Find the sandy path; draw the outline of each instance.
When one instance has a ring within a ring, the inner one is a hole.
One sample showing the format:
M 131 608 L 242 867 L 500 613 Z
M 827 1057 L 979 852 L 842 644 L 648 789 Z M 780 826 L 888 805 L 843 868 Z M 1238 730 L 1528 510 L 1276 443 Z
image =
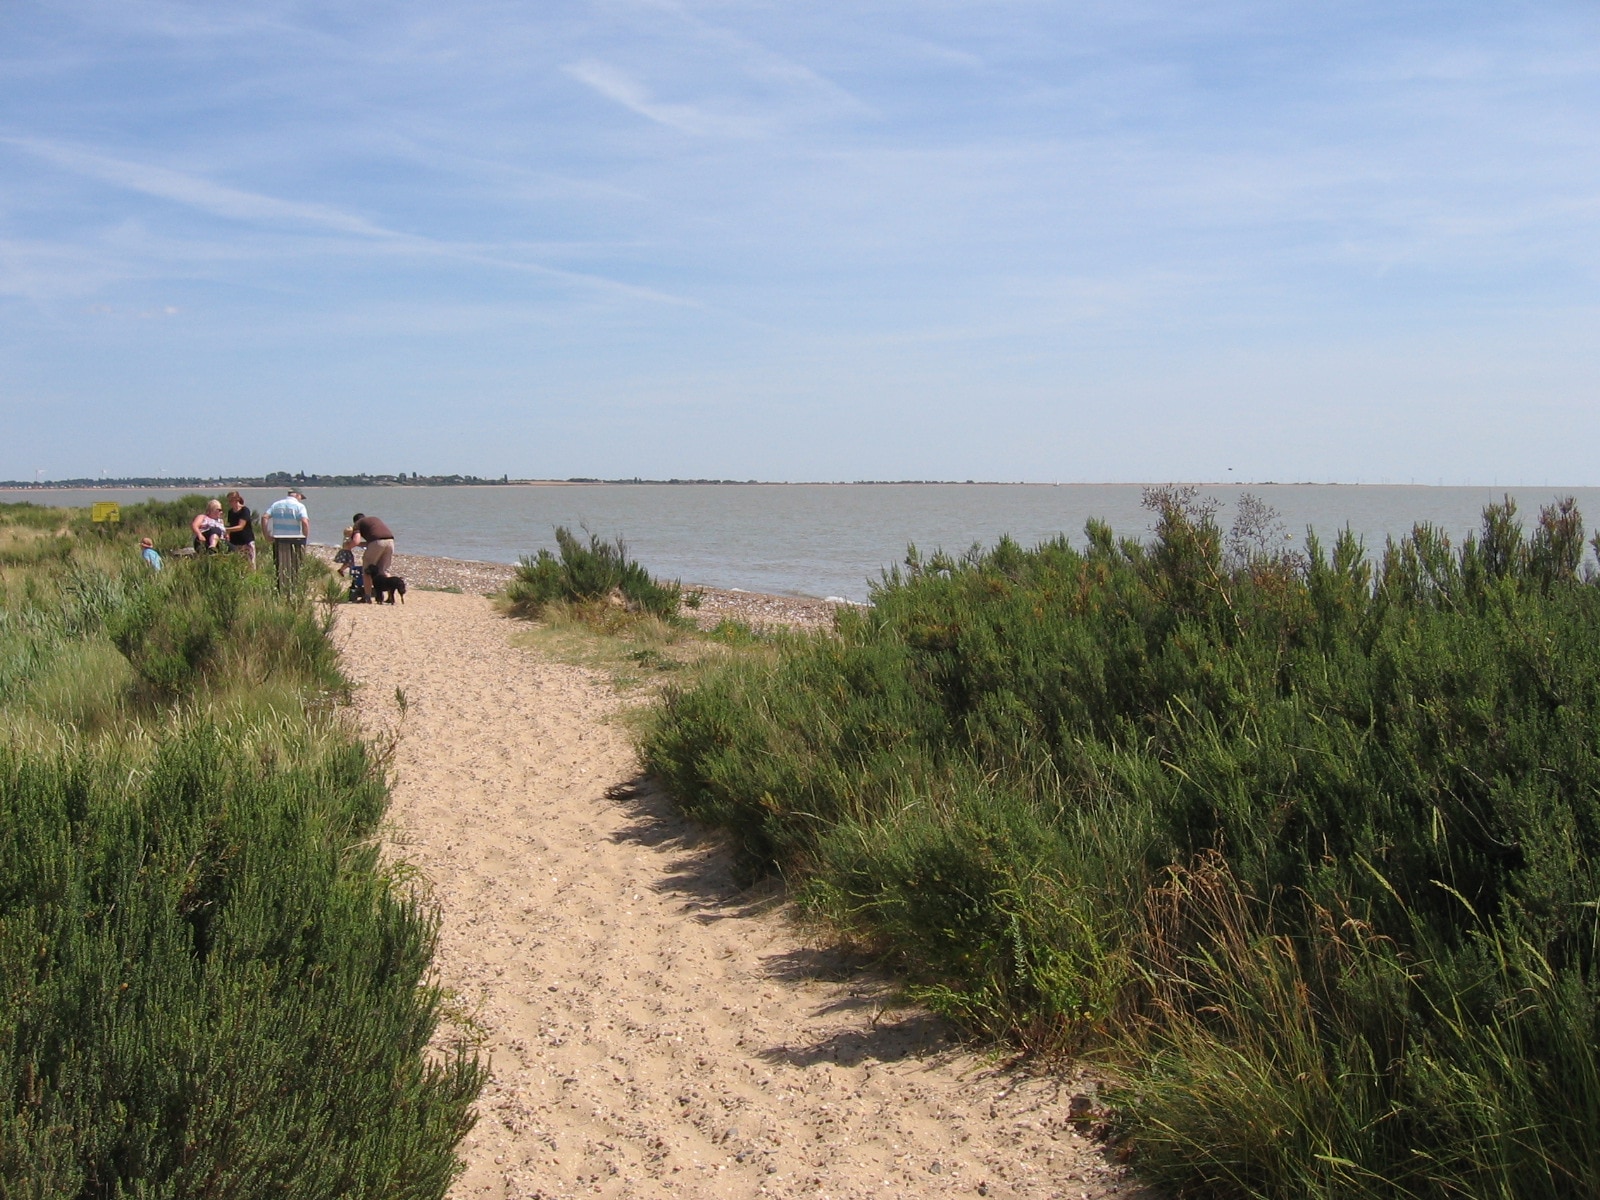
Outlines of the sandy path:
M 641 780 L 625 731 L 607 719 L 622 703 L 600 677 L 508 646 L 514 627 L 479 597 L 413 591 L 405 607 L 344 607 L 338 633 L 369 730 L 399 729 L 392 814 L 399 853 L 422 869 L 444 911 L 438 972 L 476 1014 L 494 1070 L 463 1152 L 468 1167 L 451 1196 L 556 1200 L 569 1197 L 1093 1197 L 1128 1189 L 1066 1122 L 1068 1093 L 1058 1081 L 1007 1074 L 955 1044 L 945 1027 L 923 1012 L 884 1009 L 885 981 L 806 945 L 775 901 L 737 890 L 714 839 L 701 837 Z

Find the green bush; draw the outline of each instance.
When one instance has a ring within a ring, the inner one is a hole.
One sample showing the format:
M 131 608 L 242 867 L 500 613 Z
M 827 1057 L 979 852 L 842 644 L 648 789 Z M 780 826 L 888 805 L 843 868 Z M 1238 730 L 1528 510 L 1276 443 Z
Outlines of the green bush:
M 453 1150 L 468 1126 L 483 1072 L 474 1058 L 434 1042 L 442 999 L 427 977 L 436 917 L 404 892 L 380 860 L 376 832 L 387 799 L 381 766 L 330 705 L 345 689 L 330 642 L 303 596 L 279 596 L 269 576 L 230 556 L 175 561 L 157 575 L 130 557 L 121 538 L 68 536 L 64 554 L 5 565 L 0 581 L 0 1197 L 442 1197 L 458 1168 Z M 20 528 L 0 512 L 0 545 Z
M 268 574 L 253 572 L 242 555 L 203 555 L 190 560 L 176 560 L 160 574 L 140 576 L 140 587 L 106 624 L 111 641 L 125 654 L 149 694 L 168 701 L 193 690 L 206 678 L 217 675 L 260 682 L 281 674 L 324 688 L 340 686 L 335 653 L 303 596 L 275 597 Z
M 591 533 L 587 545 L 564 527 L 557 527 L 555 533 L 559 555 L 541 548 L 535 556 L 523 558 L 505 593 L 513 611 L 521 615 L 537 615 L 554 602 L 596 602 L 619 599 L 630 609 L 665 618 L 677 616 L 683 599 L 680 584 L 653 579 L 641 565 L 629 558 L 622 538 L 609 542 Z
M 464 1057 L 431 1062 L 425 1051 L 438 1017 L 439 994 L 424 983 L 433 943 L 432 921 L 385 885 L 369 835 L 385 803 L 380 777 L 357 747 L 336 748 L 308 764 L 262 769 L 229 752 L 234 732 L 201 723 L 165 744 L 150 764 L 128 762 L 125 753 L 71 753 L 51 761 L 0 750 L 0 973 L 7 1000 L 0 1013 L 0 1194 L 11 1196 L 298 1196 L 439 1197 L 454 1174 L 453 1146 L 466 1129 L 481 1073 Z
M 120 528 L 122 533 L 135 537 L 150 536 L 157 541 L 158 546 L 188 546 L 193 538 L 189 527 L 196 514 L 202 512 L 211 499 L 222 500 L 221 496 L 192 493 L 173 500 L 152 499 L 120 507 Z
M 92 537 L 138 541 L 139 537 L 150 536 L 164 553 L 191 545 L 190 524 L 196 514 L 202 511 L 209 500 L 222 497 L 195 493 L 172 500 L 153 499 L 120 506 L 118 523 L 95 524 L 89 520 L 89 510 L 44 506 L 28 502 L 0 503 L 0 528 L 70 533 L 75 537 Z
M 107 624 L 110 638 L 129 660 L 143 683 L 157 696 L 171 700 L 196 686 L 201 676 L 217 662 L 237 617 L 245 582 L 243 560 L 230 556 L 205 556 L 189 562 L 175 561 L 170 568 L 154 578 Z
M 65 527 L 81 514 L 74 510 L 50 506 L 43 506 L 28 502 L 0 502 L 0 524 L 32 529 L 56 530 Z
M 1027 550 L 1006 539 L 957 559 L 915 553 L 876 589 L 871 610 L 842 616 L 837 637 L 789 641 L 770 660 L 732 663 L 669 695 L 644 755 L 691 815 L 729 828 L 752 863 L 779 864 L 823 913 L 898 956 L 930 999 L 975 1027 L 1041 1045 L 1090 1038 L 1121 1060 L 1123 1119 L 1147 1171 L 1195 1195 L 1556 1197 L 1600 1191 L 1600 1075 L 1594 1068 L 1600 976 L 1600 589 L 1579 581 L 1583 525 L 1569 500 L 1548 507 L 1525 532 L 1510 501 L 1486 510 L 1482 532 L 1458 548 L 1425 525 L 1372 561 L 1349 534 L 1290 553 L 1263 506 L 1247 505 L 1229 534 L 1190 490 L 1150 492 L 1157 532 L 1149 544 L 1117 540 L 1095 521 L 1081 550 L 1060 539 Z

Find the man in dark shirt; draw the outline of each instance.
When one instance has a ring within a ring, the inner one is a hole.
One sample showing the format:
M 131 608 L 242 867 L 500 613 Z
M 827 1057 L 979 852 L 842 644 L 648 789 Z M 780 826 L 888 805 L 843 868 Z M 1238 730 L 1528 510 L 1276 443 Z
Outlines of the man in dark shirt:
M 352 519 L 356 538 L 363 547 L 363 578 L 362 583 L 364 598 L 371 602 L 375 575 L 388 575 L 393 555 L 393 534 L 382 519 L 357 512 Z

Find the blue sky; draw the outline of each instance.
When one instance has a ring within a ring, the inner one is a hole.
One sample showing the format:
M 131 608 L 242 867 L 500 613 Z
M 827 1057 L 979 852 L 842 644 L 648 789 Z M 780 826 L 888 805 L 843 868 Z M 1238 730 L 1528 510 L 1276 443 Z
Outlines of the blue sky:
M 1600 346 L 1600 6 L 1574 3 L 916 2 L 691 2 L 216 3 L 12 0 L 0 8 L 0 478 L 288 470 L 793 479 L 1266 480 L 1600 484 L 1594 439 Z

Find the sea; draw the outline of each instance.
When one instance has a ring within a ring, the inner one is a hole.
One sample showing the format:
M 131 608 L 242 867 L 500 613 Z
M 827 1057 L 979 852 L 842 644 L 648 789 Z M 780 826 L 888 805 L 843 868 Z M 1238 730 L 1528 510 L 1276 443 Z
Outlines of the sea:
M 314 542 L 335 543 L 356 511 L 381 516 L 395 531 L 397 552 L 506 563 L 553 545 L 557 525 L 625 541 L 629 554 L 659 576 L 705 586 L 866 602 L 874 582 L 905 559 L 908 547 L 956 554 L 1007 535 L 1027 546 L 1062 535 L 1081 546 L 1085 521 L 1099 517 L 1120 536 L 1149 537 L 1152 521 L 1139 484 L 545 484 L 487 486 L 306 488 Z M 1404 485 L 1263 484 L 1201 486 L 1200 493 L 1218 503 L 1217 521 L 1226 529 L 1243 493 L 1252 494 L 1273 509 L 1290 545 L 1302 545 L 1309 526 L 1326 542 L 1347 526 L 1374 552 L 1426 521 L 1457 541 L 1480 524 L 1482 507 L 1510 494 L 1530 525 L 1542 505 L 1571 494 L 1591 522 L 1600 518 L 1600 488 L 1500 488 Z M 84 489 L 0 489 L 0 500 L 83 506 L 103 499 L 131 503 L 150 497 L 169 499 L 200 490 L 105 487 Z M 249 504 L 258 510 L 282 494 L 281 489 L 243 489 Z

